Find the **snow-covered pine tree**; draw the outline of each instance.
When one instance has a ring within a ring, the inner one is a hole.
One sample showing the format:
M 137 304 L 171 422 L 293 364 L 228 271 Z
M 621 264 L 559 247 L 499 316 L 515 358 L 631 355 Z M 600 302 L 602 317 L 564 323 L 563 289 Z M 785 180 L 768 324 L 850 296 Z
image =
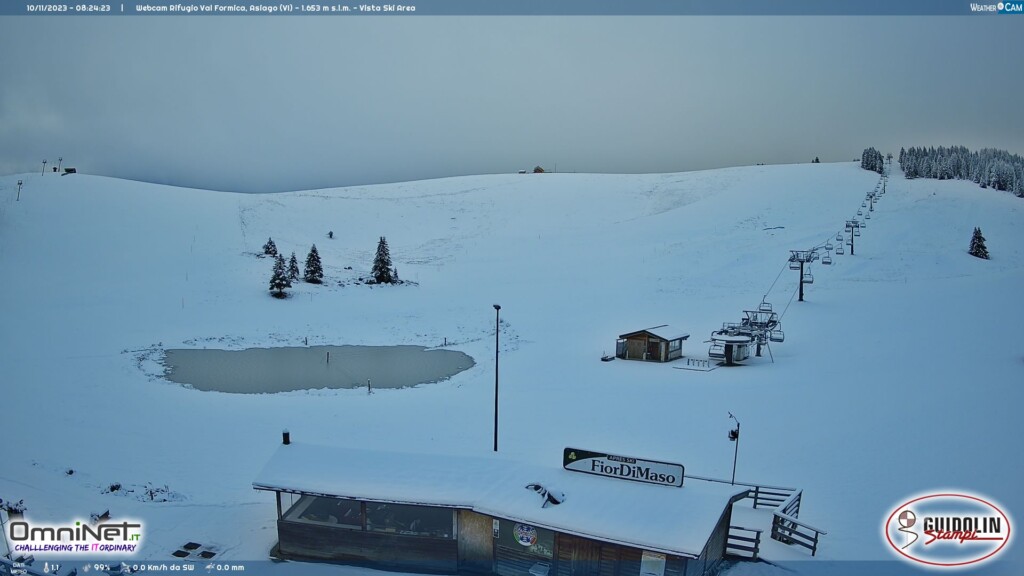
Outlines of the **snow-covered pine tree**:
M 304 280 L 307 282 L 317 284 L 321 283 L 323 278 L 323 272 L 321 260 L 316 247 L 314 243 L 306 259 L 304 274 Z
M 293 251 L 288 262 L 288 268 L 287 273 L 290 280 L 294 281 L 298 279 L 300 272 L 297 261 L 296 255 Z
M 371 272 L 374 278 L 377 283 L 394 283 L 394 278 L 392 274 L 392 263 L 388 246 L 385 237 L 381 236 L 379 240 L 377 249 Z
M 283 257 L 279 254 L 276 254 L 272 277 L 270 281 L 270 290 L 274 292 L 274 296 L 278 298 L 285 298 L 284 289 L 291 287 L 291 282 L 288 277 Z
M 969 250 L 969 254 L 978 258 L 985 259 L 989 259 L 990 257 L 985 244 L 985 240 L 979 227 L 975 227 L 971 241 Z
M 268 238 L 268 242 L 263 246 L 264 253 L 265 255 L 276 256 L 278 253 L 277 248 L 272 238 Z

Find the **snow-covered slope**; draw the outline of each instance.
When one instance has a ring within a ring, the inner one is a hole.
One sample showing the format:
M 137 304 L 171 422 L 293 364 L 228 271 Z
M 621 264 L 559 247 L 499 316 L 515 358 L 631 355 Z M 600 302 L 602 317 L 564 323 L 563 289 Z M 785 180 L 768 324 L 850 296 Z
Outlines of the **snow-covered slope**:
M 903 179 L 897 170 L 856 246 L 856 256 L 835 256 L 835 266 L 817 266 L 804 303 L 794 301 L 798 274 L 785 268 L 789 249 L 806 249 L 836 235 L 878 178 L 852 164 L 752 167 L 666 175 L 499 175 L 268 195 L 244 195 L 180 189 L 98 177 L 27 174 L 0 178 L 0 266 L 4 271 L 0 340 L 4 443 L 0 444 L 0 498 L 25 501 L 32 519 L 59 521 L 104 511 L 148 521 L 144 556 L 162 558 L 186 540 L 217 543 L 224 559 L 262 559 L 275 540 L 273 501 L 249 486 L 288 427 L 296 441 L 397 450 L 471 454 L 491 450 L 494 303 L 501 303 L 501 452 L 528 462 L 558 467 L 563 446 L 576 446 L 685 464 L 688 473 L 728 479 L 732 464 L 729 410 L 743 422 L 738 479 L 805 489 L 801 518 L 828 530 L 820 554 L 833 559 L 889 559 L 880 527 L 893 507 L 917 492 L 953 488 L 986 494 L 1012 512 L 1024 509 L 1020 489 L 1024 348 L 1014 330 L 1024 322 L 1023 200 L 966 183 Z M 242 395 L 194 391 L 157 378 L 159 349 L 177 347 L 243 348 L 303 344 L 450 344 L 475 358 L 477 366 L 445 382 L 400 390 L 325 390 L 266 395 Z M 724 321 L 736 322 L 765 296 L 783 316 L 786 341 L 749 365 L 703 373 L 638 362 L 599 362 L 622 333 L 666 323 L 687 330 L 686 356 L 706 356 L 706 337 Z M 268 237 L 301 260 L 315 242 L 324 261 L 327 285 L 297 285 L 284 302 L 268 296 L 271 261 L 257 256 Z M 347 282 L 368 274 L 378 237 L 387 236 L 400 277 L 418 285 L 371 287 Z M 111 484 L 168 487 L 172 502 L 154 503 L 105 492 Z M 993 260 L 983 262 L 965 254 L 974 226 L 983 228 Z M 1018 562 L 1024 557 L 1018 545 L 1007 553 Z M 16 202 L 17 179 L 26 181 Z

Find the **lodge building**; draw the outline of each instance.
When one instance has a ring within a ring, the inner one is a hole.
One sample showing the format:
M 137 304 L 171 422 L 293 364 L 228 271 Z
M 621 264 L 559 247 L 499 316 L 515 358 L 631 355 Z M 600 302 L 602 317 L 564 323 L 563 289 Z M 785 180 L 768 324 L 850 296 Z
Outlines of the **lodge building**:
M 683 473 L 658 474 L 629 465 L 578 467 L 584 474 L 564 466 L 543 466 L 511 460 L 496 454 L 476 457 L 444 455 L 405 454 L 291 443 L 281 445 L 252 485 L 256 490 L 273 492 L 276 498 L 278 541 L 271 555 L 286 559 L 345 563 L 405 572 L 491 574 L 506 576 L 700 576 L 710 573 L 724 557 L 733 503 L 747 496 L 747 488 L 688 479 L 683 487 Z M 613 468 L 621 477 L 601 473 Z

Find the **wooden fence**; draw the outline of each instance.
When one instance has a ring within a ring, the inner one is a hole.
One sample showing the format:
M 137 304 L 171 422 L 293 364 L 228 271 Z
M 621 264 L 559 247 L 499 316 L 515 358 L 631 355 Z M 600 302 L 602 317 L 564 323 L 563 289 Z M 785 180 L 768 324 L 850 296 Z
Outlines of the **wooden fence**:
M 788 498 L 774 513 L 773 518 L 771 538 L 787 544 L 795 544 L 809 549 L 813 557 L 816 553 L 820 537 L 828 533 L 798 520 L 802 491 L 798 491 Z
M 763 530 L 746 528 L 738 526 L 730 526 L 726 546 L 726 553 L 735 556 L 747 558 L 754 560 L 758 559 L 761 536 Z
M 799 520 L 799 515 L 802 498 L 802 490 L 790 488 L 737 483 L 735 485 L 749 489 L 744 498 L 753 500 L 752 508 L 774 508 L 771 534 L 771 538 L 786 544 L 802 546 L 810 550 L 813 557 L 816 553 L 820 537 L 828 533 Z M 760 537 L 762 531 L 734 526 L 730 526 L 728 549 L 737 551 L 734 555 L 756 558 L 759 553 Z M 704 477 L 686 475 L 686 477 L 706 481 L 732 484 L 728 481 Z M 749 534 L 756 531 L 755 537 Z

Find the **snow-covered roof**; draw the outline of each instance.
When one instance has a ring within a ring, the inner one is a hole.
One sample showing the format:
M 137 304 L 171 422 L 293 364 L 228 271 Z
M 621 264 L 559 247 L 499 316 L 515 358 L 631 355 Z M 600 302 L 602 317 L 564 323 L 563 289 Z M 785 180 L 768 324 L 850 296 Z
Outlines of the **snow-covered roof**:
M 738 344 L 748 344 L 752 342 L 752 338 L 748 335 L 742 334 L 732 334 L 718 332 L 711 334 L 711 339 L 718 342 Z
M 382 452 L 294 443 L 280 446 L 252 485 L 257 490 L 276 490 L 377 501 L 456 507 L 590 538 L 679 555 L 699 555 L 731 498 L 745 490 L 737 487 L 688 479 L 684 487 L 658 486 L 567 471 L 558 466 L 542 467 L 493 455 L 475 457 Z M 542 497 L 525 487 L 535 482 L 566 495 L 563 503 L 542 508 Z
M 619 337 L 623 337 L 643 332 L 647 332 L 661 339 L 669 341 L 680 339 L 686 339 L 689 337 L 689 333 L 677 328 L 667 325 L 661 325 L 624 334 Z

